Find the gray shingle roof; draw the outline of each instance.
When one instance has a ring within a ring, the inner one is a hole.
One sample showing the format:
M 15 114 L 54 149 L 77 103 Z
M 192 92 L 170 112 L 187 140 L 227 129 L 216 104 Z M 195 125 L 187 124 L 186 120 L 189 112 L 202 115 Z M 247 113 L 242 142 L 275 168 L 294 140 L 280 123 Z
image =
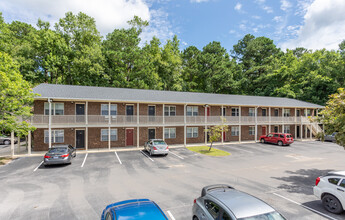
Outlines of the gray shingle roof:
M 204 93 L 184 92 L 166 91 L 152 90 L 132 89 L 122 88 L 102 87 L 80 86 L 67 85 L 49 84 L 41 84 L 33 89 L 33 92 L 41 95 L 40 97 L 36 97 L 37 99 L 44 98 L 76 100 L 90 100 L 94 101 L 99 100 L 117 102 L 115 101 L 132 103 L 136 102 L 157 103 L 206 104 L 214 105 L 251 106 L 284 107 L 313 108 L 322 108 L 323 106 L 294 99 L 275 97 L 254 96 L 236 95 L 216 94 Z

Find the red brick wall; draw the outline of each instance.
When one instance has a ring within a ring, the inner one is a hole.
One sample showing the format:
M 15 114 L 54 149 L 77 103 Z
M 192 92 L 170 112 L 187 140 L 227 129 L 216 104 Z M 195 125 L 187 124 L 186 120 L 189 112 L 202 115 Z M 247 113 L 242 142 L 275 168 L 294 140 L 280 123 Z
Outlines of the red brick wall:
M 37 128 L 33 133 L 32 145 L 34 151 L 44 151 L 48 150 L 49 146 L 49 143 L 44 143 L 44 130 L 48 130 L 49 129 L 41 128 Z M 64 130 L 64 143 L 58 143 L 61 144 L 70 144 L 73 146 L 75 146 L 75 129 L 71 128 L 59 129 L 61 128 L 57 129 L 51 129 L 54 130 Z M 51 144 L 54 145 L 54 143 Z
M 249 126 L 242 126 L 241 130 L 241 134 L 242 138 L 241 136 L 241 141 L 251 140 L 255 140 L 255 136 L 253 135 L 249 135 Z
M 176 138 L 171 138 L 165 139 L 166 143 L 170 145 L 175 144 L 184 144 L 184 127 L 178 126 L 180 127 L 175 127 L 171 126 L 173 127 L 164 127 L 167 128 L 176 128 Z
M 187 144 L 194 143 L 205 143 L 205 138 L 204 131 L 205 127 L 201 126 L 186 126 L 189 127 L 198 127 L 198 137 L 194 138 L 186 138 L 186 140 Z

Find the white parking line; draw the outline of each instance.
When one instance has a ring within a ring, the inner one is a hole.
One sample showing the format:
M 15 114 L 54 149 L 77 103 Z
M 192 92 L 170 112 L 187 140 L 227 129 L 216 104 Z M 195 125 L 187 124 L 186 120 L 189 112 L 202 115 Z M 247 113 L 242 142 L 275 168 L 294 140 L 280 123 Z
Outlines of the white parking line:
M 86 159 L 88 155 L 88 153 L 86 153 L 84 160 L 81 166 L 82 168 L 84 166 Z
M 34 169 L 34 172 L 41 166 L 44 161 L 40 161 L 42 162 Z
M 177 157 L 181 159 L 185 159 L 184 158 L 170 151 L 168 152 L 171 153 Z
M 146 152 L 145 154 L 141 149 L 140 151 L 144 156 L 148 158 L 152 161 L 154 161 L 152 158 L 147 155 L 146 156 Z
M 115 154 L 120 164 L 122 164 L 122 163 L 116 151 L 115 150 Z
M 273 193 L 273 194 L 286 200 L 291 202 L 304 208 L 316 213 L 325 217 L 333 220 L 337 220 L 337 219 L 323 213 L 311 208 L 306 206 L 302 204 L 292 200 L 276 193 Z
M 174 216 L 172 215 L 170 211 L 167 211 L 168 215 L 170 216 L 171 220 L 175 220 Z
M 234 149 L 242 151 L 249 153 L 254 153 L 254 152 L 242 149 L 241 147 L 234 147 Z M 230 147 L 229 149 L 231 149 Z

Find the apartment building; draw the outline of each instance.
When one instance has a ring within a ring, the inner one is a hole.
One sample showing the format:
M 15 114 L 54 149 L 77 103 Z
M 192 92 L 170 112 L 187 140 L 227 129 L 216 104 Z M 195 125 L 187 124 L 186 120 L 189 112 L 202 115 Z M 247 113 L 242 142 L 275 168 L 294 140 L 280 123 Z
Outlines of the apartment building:
M 205 129 L 212 126 L 224 123 L 229 127 L 228 131 L 223 133 L 220 142 L 259 141 L 259 136 L 272 132 L 280 132 L 291 133 L 295 139 L 311 139 L 321 129 L 317 124 L 310 122 L 310 118 L 314 116 L 322 106 L 289 98 L 215 94 L 131 89 L 47 84 L 41 84 L 34 88 L 33 92 L 39 94 L 34 101 L 34 114 L 30 120 L 31 124 L 37 128 L 33 133 L 33 149 L 38 151 L 45 150 L 55 144 L 70 144 L 78 148 L 87 150 L 96 148 L 113 149 L 129 146 L 136 147 L 143 146 L 146 141 L 153 138 L 164 139 L 169 145 L 178 144 L 207 143 L 208 135 Z

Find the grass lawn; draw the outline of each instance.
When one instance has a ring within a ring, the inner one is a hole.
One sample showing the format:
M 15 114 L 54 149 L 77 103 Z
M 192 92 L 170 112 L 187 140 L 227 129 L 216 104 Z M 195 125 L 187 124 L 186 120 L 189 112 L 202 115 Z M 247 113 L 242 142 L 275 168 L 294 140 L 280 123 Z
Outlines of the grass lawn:
M 211 151 L 209 151 L 209 147 L 207 146 L 195 146 L 191 147 L 187 147 L 187 149 L 188 149 L 195 152 L 210 156 L 226 156 L 230 155 L 230 153 L 217 149 L 216 149 L 212 147 Z
M 0 157 L 0 166 L 3 165 L 4 165 L 12 161 L 12 159 L 7 157 Z

